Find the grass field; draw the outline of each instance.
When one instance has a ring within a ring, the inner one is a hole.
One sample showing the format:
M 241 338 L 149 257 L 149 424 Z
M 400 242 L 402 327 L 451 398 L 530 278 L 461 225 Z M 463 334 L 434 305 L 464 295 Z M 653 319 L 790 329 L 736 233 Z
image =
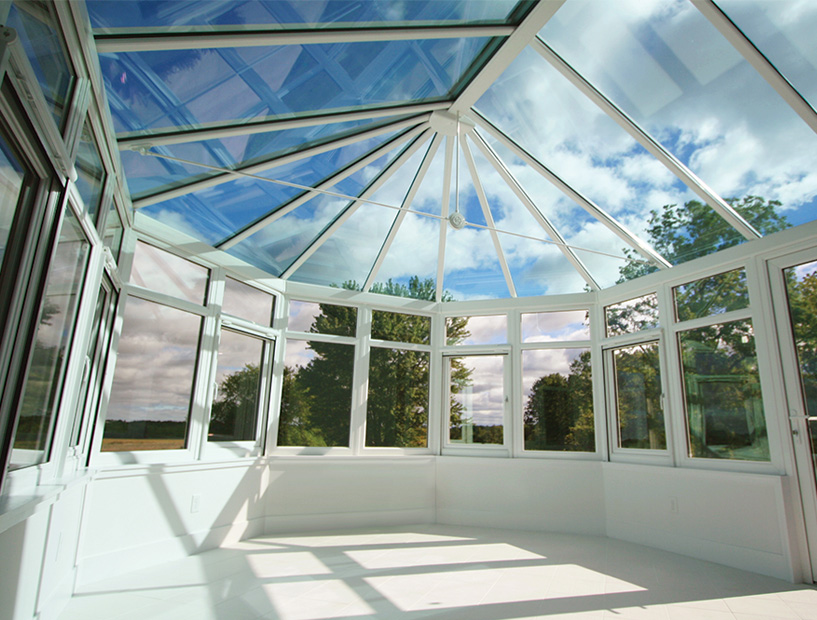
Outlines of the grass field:
M 146 439 L 124 438 L 104 438 L 102 444 L 101 451 L 134 451 L 183 449 L 185 445 L 184 439 Z

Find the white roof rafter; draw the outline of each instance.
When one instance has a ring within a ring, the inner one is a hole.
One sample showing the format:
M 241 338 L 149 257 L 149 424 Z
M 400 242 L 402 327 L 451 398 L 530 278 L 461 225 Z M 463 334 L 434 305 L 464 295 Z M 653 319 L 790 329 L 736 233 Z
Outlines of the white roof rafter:
M 435 298 L 438 303 L 442 300 L 445 266 L 446 243 L 447 237 L 451 184 L 454 150 L 454 136 L 448 136 L 446 140 L 446 144 L 443 179 L 443 188 L 441 200 L 441 216 L 438 249 L 438 257 L 436 287 L 436 293 Z

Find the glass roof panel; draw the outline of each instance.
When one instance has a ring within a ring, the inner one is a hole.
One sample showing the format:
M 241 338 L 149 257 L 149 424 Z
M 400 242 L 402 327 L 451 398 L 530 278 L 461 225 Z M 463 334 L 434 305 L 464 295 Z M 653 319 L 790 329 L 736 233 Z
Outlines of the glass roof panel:
M 384 259 L 371 290 L 380 293 L 430 300 L 435 299 L 440 220 L 410 213 L 406 215 Z
M 817 218 L 817 138 L 796 114 L 691 3 L 678 0 L 641 0 L 625 11 L 617 4 L 578 0 L 566 4 L 540 34 L 545 41 L 724 198 L 756 195 L 782 203 L 778 210 L 794 225 Z
M 479 53 L 491 40 L 487 38 L 451 39 L 408 41 L 385 41 L 238 48 L 201 49 L 100 54 L 100 62 L 107 91 L 112 102 L 116 131 L 143 131 L 169 127 L 192 127 L 215 121 L 258 119 L 270 116 L 288 116 L 306 112 L 447 99 Z
M 811 0 L 790 0 L 783 2 L 776 0 L 718 0 L 717 4 L 777 68 L 813 107 L 817 107 L 817 29 L 817 5 Z
M 477 108 L 492 122 L 557 175 L 635 233 L 644 237 L 651 210 L 660 210 L 664 204 L 682 204 L 694 195 L 683 183 L 533 50 L 528 47 L 477 103 Z M 577 206 L 569 200 L 547 182 L 542 183 L 537 172 L 520 172 L 518 160 L 496 141 L 485 137 L 517 175 L 523 177 L 538 206 L 569 242 L 619 254 L 626 244 L 601 227 L 594 228 L 603 236 L 596 238 L 584 234 L 583 244 L 573 238 L 592 226 L 594 218 Z
M 552 294 L 576 293 L 585 290 L 586 284 L 580 275 L 555 244 L 502 234 L 500 238 L 517 292 L 519 297 Z
M 227 26 L 267 25 L 318 28 L 330 26 L 363 27 L 374 24 L 432 23 L 459 24 L 486 23 L 507 23 L 516 4 L 516 0 L 419 0 L 398 3 L 373 1 L 351 2 L 344 0 L 312 1 L 294 0 L 177 0 L 173 2 L 161 2 L 154 0 L 118 2 L 86 0 L 93 27 L 103 30 L 124 27 L 140 28 L 206 26 L 214 30 Z
M 478 299 L 508 298 L 510 295 L 489 231 L 467 227 L 457 231 L 448 226 L 445 256 L 444 289 L 450 293 L 455 301 Z

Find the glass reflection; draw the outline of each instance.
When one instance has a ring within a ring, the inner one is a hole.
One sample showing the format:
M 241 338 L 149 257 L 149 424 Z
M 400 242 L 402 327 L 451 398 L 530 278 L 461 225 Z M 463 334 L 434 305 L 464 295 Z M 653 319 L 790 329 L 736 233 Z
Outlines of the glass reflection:
M 153 290 L 198 304 L 204 304 L 209 275 L 209 270 L 192 262 L 143 242 L 137 241 L 135 250 L 131 275 L 131 282 L 139 286 Z
M 592 374 L 589 349 L 582 348 L 522 350 L 522 388 L 525 400 L 523 415 L 525 450 L 578 451 L 595 451 L 595 443 L 592 388 Z
M 505 356 L 499 355 L 485 355 L 487 356 L 447 357 L 449 384 L 449 434 L 448 441 L 452 444 L 504 444 L 504 366 Z
M 50 265 L 34 345 L 26 378 L 9 468 L 15 469 L 44 462 L 48 458 L 55 422 L 56 411 L 62 389 L 82 286 L 84 281 L 90 246 L 77 219 L 69 209 L 65 215 L 56 249 Z
M 605 307 L 606 327 L 607 336 L 609 337 L 638 332 L 644 330 L 659 327 L 658 302 L 656 293 L 646 295 Z
M 685 392 L 685 404 L 688 426 L 690 456 L 702 458 L 735 459 L 758 461 L 769 461 L 769 449 L 752 325 L 750 320 L 732 322 L 685 331 L 679 334 Z
M 20 200 L 26 186 L 25 182 L 26 172 L 17 158 L 3 134 L 0 138 L 0 265 L 3 262 L 12 226 Z
M 746 280 L 745 270 L 743 268 L 716 275 L 673 288 L 673 293 L 677 321 L 684 321 L 745 308 L 749 306 L 749 295 Z
M 222 311 L 227 314 L 246 319 L 264 326 L 271 326 L 275 297 L 271 294 L 229 277 L 226 276 L 224 298 L 222 304 Z
M 612 351 L 616 393 L 616 414 L 618 425 L 618 445 L 623 448 L 661 450 L 666 449 L 666 434 L 662 404 L 662 393 L 659 354 L 659 346 L 657 342 L 650 342 L 616 349 Z
M 800 378 L 807 415 L 817 416 L 817 261 L 806 263 L 784 270 L 792 329 L 799 366 Z
M 337 335 L 354 337 L 356 333 L 357 321 L 357 308 L 330 304 L 291 300 L 289 313 L 288 330 L 295 331 Z
M 106 174 L 89 121 L 85 120 L 78 148 L 76 161 L 77 177 L 76 185 L 83 200 L 85 208 L 94 221 L 96 218 L 97 211 L 101 200 Z
M 350 345 L 288 339 L 286 343 L 286 355 L 282 389 L 278 441 L 277 446 L 290 446 L 349 447 L 349 437 L 352 395 L 352 382 L 355 346 Z
M 585 310 L 575 311 L 545 312 L 537 313 L 521 313 L 522 340 L 525 343 L 582 340 L 590 340 L 589 312 Z
M 507 315 L 488 315 L 486 316 L 454 317 L 446 317 L 446 345 L 477 345 L 500 344 L 507 342 Z
M 377 310 L 372 310 L 372 322 L 371 337 L 378 340 L 430 345 L 431 317 Z
M 104 429 L 101 451 L 128 451 L 181 449 L 185 447 L 202 318 L 171 307 L 143 300 L 131 295 L 126 301 L 122 331 L 118 346 L 117 361 Z
M 207 440 L 216 442 L 237 441 L 253 441 L 256 437 L 256 427 L 259 414 L 259 403 L 261 384 L 261 370 L 263 366 L 264 341 L 239 332 L 224 329 L 221 333 L 218 350 L 218 364 L 216 373 L 217 391 L 212 404 Z
M 397 349 L 373 347 L 370 351 L 366 428 L 366 447 L 427 447 L 430 357 L 429 353 Z M 395 331 L 403 333 L 409 326 L 394 324 Z M 407 315 L 397 315 L 409 319 L 425 317 L 411 317 Z

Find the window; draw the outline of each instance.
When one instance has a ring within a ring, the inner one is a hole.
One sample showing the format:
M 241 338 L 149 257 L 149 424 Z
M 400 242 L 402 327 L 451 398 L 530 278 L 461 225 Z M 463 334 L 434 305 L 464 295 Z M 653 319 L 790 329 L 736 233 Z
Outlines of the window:
M 749 306 L 749 296 L 746 281 L 746 274 L 743 268 L 701 279 L 684 285 L 673 288 L 676 321 L 684 321 L 745 308 Z
M 523 343 L 563 341 L 590 340 L 589 320 L 587 310 L 578 310 L 574 311 L 545 312 L 535 313 L 525 313 L 521 315 L 522 338 Z
M 474 444 L 503 445 L 505 441 L 504 432 L 505 404 L 504 373 L 506 355 L 469 355 L 445 357 L 446 365 L 448 390 L 448 443 L 454 445 L 460 444 L 467 445 Z
M 90 245 L 71 209 L 67 207 L 57 246 L 49 268 L 43 299 L 39 313 L 34 346 L 31 353 L 13 445 L 10 470 L 45 462 L 50 449 L 70 347 L 73 336 L 78 305 L 87 266 Z
M 288 330 L 293 331 L 306 332 L 344 336 L 355 336 L 357 327 L 357 308 L 323 303 L 318 303 L 292 300 L 289 304 L 290 310 L 289 315 Z
M 666 450 L 667 446 L 666 432 L 662 402 L 662 390 L 659 351 L 659 342 L 652 341 L 611 349 L 608 358 L 612 364 L 612 374 L 614 394 L 614 406 L 616 425 L 616 446 L 620 448 L 646 450 Z
M 446 345 L 479 345 L 502 344 L 507 342 L 507 315 L 490 315 L 488 316 L 453 317 L 446 317 Z
M 143 242 L 137 241 L 135 250 L 131 275 L 131 282 L 145 288 L 197 304 L 204 304 L 209 277 L 209 269 Z
M 170 450 L 185 448 L 202 320 L 199 316 L 172 307 L 131 296 L 126 301 L 122 331 L 119 343 L 117 361 L 102 443 L 102 451 Z
M 658 310 L 658 300 L 656 294 L 653 293 L 605 307 L 606 331 L 607 337 L 629 334 L 658 327 L 659 323 Z
M 85 208 L 93 220 L 97 220 L 100 204 L 102 200 L 106 174 L 89 119 L 85 119 L 78 147 L 76 163 L 77 177 L 76 185 L 84 204 Z
M 222 311 L 227 314 L 250 321 L 262 326 L 270 326 L 272 321 L 275 297 L 271 294 L 229 277 L 226 276 L 224 298 L 222 304 Z

